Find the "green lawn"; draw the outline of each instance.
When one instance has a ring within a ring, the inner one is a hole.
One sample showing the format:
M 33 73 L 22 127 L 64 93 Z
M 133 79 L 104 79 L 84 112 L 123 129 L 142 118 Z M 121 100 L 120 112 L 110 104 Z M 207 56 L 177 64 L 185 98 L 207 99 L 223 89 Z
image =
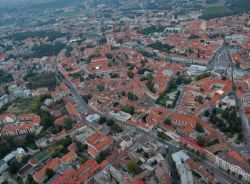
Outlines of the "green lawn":
M 10 103 L 6 110 L 1 113 L 12 113 L 17 115 L 25 113 L 32 113 L 32 104 L 33 98 L 27 98 L 23 99 L 18 99 L 14 100 L 11 104 Z
M 55 15 L 57 16 L 64 17 L 68 17 L 76 15 L 76 12 L 56 12 Z
M 27 145 L 27 147 L 33 150 L 34 150 L 38 149 L 37 145 L 34 143 L 32 144 Z
M 227 7 L 221 6 L 217 6 L 215 7 L 210 7 L 203 10 L 201 18 L 206 19 L 210 19 L 214 18 L 221 17 L 225 16 L 230 15 L 230 11 Z
M 51 153 L 49 149 L 46 149 L 40 152 L 34 157 L 32 158 L 31 162 L 34 164 L 36 164 L 40 162 L 46 158 L 49 157 L 49 156 Z

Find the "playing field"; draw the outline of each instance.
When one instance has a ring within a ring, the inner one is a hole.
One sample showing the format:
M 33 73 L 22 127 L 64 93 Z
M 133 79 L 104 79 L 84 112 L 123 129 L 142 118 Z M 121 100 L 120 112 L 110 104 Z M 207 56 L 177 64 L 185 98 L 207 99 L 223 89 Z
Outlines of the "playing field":
M 40 152 L 31 159 L 31 163 L 33 164 L 37 164 L 48 157 L 49 157 L 49 156 L 51 153 L 49 149 L 46 149 Z

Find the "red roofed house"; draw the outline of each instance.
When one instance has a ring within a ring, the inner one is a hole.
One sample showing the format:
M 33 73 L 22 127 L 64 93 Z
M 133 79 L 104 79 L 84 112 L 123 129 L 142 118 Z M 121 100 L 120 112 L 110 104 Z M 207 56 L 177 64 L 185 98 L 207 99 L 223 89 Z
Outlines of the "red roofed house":
M 187 146 L 188 147 L 192 149 L 200 152 L 204 152 L 204 148 L 200 147 L 196 142 L 188 138 L 189 137 L 182 136 L 181 138 L 180 136 L 180 141 L 182 144 L 186 144 Z
M 63 125 L 64 124 L 64 120 L 70 117 L 67 115 L 63 115 L 65 116 L 62 116 L 56 119 L 54 123 L 57 125 Z
M 92 63 L 88 64 L 87 69 L 90 74 L 98 74 L 96 75 L 107 74 L 118 70 L 117 69 L 117 68 L 113 66 L 110 66 L 108 61 L 96 61 L 94 62 L 90 62 Z
M 35 126 L 39 126 L 40 125 L 40 121 L 41 119 L 39 115 L 33 114 L 22 114 L 18 116 L 19 120 L 24 121 L 32 121 L 32 122 Z
M 135 179 L 133 184 L 144 184 L 146 183 L 142 180 L 138 178 L 139 179 Z
M 57 156 L 56 158 L 52 159 L 50 162 L 37 172 L 34 174 L 33 175 L 33 179 L 38 183 L 43 183 L 43 181 L 47 178 L 46 174 L 46 170 L 49 169 L 51 169 L 55 171 L 59 165 L 60 164 L 60 160 Z
M 31 123 L 23 123 L 25 124 L 12 125 L 8 125 L 3 128 L 1 132 L 1 135 L 4 136 L 15 136 L 23 134 L 31 133 L 35 131 L 36 130 L 35 126 Z
M 181 134 L 187 135 L 193 131 L 196 126 L 196 119 L 194 118 L 179 114 L 180 113 L 173 113 L 171 121 L 172 125 L 177 128 L 177 132 Z
M 77 153 L 76 155 L 75 151 L 71 151 L 66 154 L 61 158 L 61 162 L 64 164 L 68 164 L 72 162 L 77 159 Z
M 52 184 L 70 184 L 75 172 L 75 170 L 70 167 L 63 173 L 63 174 L 55 178 L 51 183 Z
M 76 172 L 74 176 L 74 180 L 71 181 L 71 184 L 77 184 L 84 183 L 88 183 L 88 182 L 91 177 L 92 176 L 98 171 L 102 168 L 102 164 L 103 163 L 99 164 L 94 160 L 89 160 L 83 164 Z
M 100 152 L 106 149 L 113 143 L 113 139 L 112 138 L 98 132 L 96 132 L 96 133 L 88 137 L 87 142 L 88 148 L 88 152 L 92 157 L 96 157 Z
M 0 124 L 13 123 L 17 120 L 16 119 L 15 115 L 11 114 L 0 114 Z
M 91 61 L 91 63 L 96 62 L 108 61 L 107 58 L 108 57 L 95 57 L 97 58 L 92 58 Z
M 67 102 L 66 104 L 66 108 L 68 112 L 70 115 L 70 116 L 75 117 L 78 113 L 75 107 L 71 102 Z

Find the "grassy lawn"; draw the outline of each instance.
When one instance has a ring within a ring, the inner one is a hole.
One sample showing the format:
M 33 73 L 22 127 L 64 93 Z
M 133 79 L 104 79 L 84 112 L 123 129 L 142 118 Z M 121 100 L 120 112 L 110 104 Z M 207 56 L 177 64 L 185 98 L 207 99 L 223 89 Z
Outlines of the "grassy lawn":
M 201 18 L 208 19 L 220 17 L 226 16 L 226 15 L 230 14 L 230 10 L 226 7 L 222 6 L 219 6 L 215 7 L 210 7 L 203 10 Z
M 220 13 L 224 13 L 229 11 L 226 7 L 222 6 L 217 6 L 219 7 L 212 7 L 206 8 L 203 12 L 204 15 L 216 14 Z
M 76 15 L 76 12 L 57 12 L 56 11 L 55 16 L 65 17 L 68 17 Z
M 37 145 L 34 143 L 35 144 L 31 144 L 27 145 L 27 147 L 33 150 L 34 150 L 38 149 Z
M 26 98 L 24 99 L 17 99 L 10 104 L 7 109 L 2 113 L 12 113 L 17 115 L 25 113 L 32 113 L 32 104 L 33 98 Z
M 36 164 L 40 162 L 46 158 L 51 154 L 51 151 L 48 149 L 46 149 L 40 152 L 34 157 L 32 158 L 31 162 L 34 164 Z
M 172 101 L 168 96 L 166 96 L 162 98 L 159 103 L 164 106 L 165 106 L 169 105 L 173 103 L 173 99 Z

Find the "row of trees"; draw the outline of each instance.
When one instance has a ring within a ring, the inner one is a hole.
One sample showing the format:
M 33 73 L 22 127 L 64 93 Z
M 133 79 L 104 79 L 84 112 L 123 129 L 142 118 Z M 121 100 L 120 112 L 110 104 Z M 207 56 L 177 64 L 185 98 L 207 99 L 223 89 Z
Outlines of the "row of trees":
M 37 73 L 29 72 L 24 78 L 24 80 L 28 82 L 27 86 L 31 89 L 37 89 L 43 87 L 48 87 L 49 90 L 53 90 L 56 87 L 57 83 L 55 76 L 55 74 L 50 72 L 48 73 Z
M 156 42 L 152 44 L 149 45 L 149 47 L 153 47 L 152 48 L 163 52 L 170 53 L 170 50 L 174 48 L 176 46 L 172 46 L 168 44 L 162 44 L 162 43 L 158 41 L 159 42 Z
M 0 84 L 7 83 L 13 81 L 13 79 L 12 75 L 0 69 Z
M 138 31 L 140 34 L 147 35 L 155 33 L 160 33 L 164 31 L 165 29 L 165 27 L 158 25 L 160 26 L 153 26 L 155 25 L 148 27 Z
M 16 41 L 20 41 L 24 40 L 28 38 L 43 38 L 48 37 L 49 42 L 50 41 L 53 41 L 58 38 L 63 37 L 64 37 L 68 34 L 57 31 L 53 30 L 49 30 L 47 31 L 29 31 L 18 33 L 16 33 L 12 35 L 5 37 L 3 38 L 7 39 L 11 39 Z
M 213 124 L 223 132 L 227 134 L 228 135 L 234 135 L 235 133 L 240 134 L 242 134 L 242 123 L 241 118 L 237 115 L 237 111 L 235 107 L 231 107 L 227 108 L 220 113 L 217 109 L 213 109 L 211 115 L 210 113 L 209 121 L 212 125 Z M 241 137 L 240 135 L 239 139 Z
M 60 42 L 56 42 L 55 44 L 43 44 L 43 43 L 39 45 L 34 45 L 31 50 L 32 52 L 33 53 L 26 56 L 28 58 L 33 58 L 35 57 L 40 58 L 46 56 L 54 56 L 58 55 L 58 54 L 61 50 L 65 48 L 65 44 L 64 44 Z

